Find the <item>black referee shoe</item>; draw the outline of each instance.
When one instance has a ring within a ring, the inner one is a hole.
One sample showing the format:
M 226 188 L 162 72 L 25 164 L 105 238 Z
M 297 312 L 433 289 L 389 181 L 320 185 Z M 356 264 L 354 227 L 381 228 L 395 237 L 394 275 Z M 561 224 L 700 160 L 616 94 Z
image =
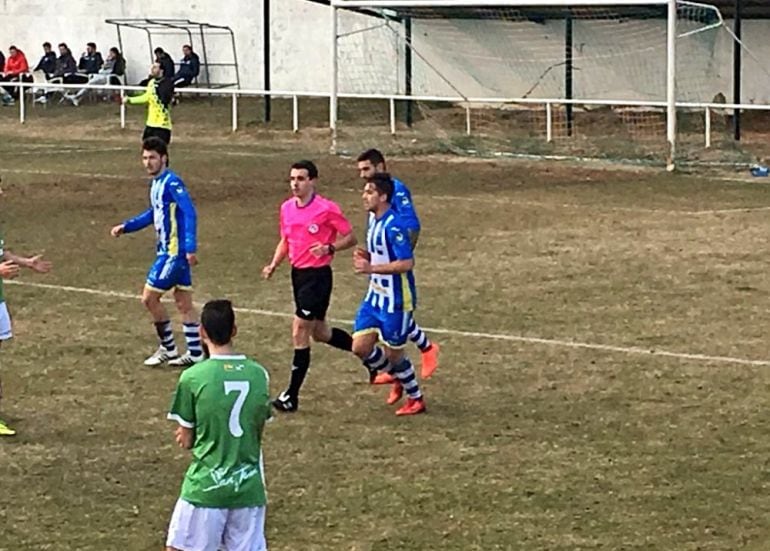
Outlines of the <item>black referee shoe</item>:
M 272 402 L 273 407 L 277 410 L 286 413 L 295 412 L 298 408 L 298 398 L 290 396 L 285 390 L 274 400 Z

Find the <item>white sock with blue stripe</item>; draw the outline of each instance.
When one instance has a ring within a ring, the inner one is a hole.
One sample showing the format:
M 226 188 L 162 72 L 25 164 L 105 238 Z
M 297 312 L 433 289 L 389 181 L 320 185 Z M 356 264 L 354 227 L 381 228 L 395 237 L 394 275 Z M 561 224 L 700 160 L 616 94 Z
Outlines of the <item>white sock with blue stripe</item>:
M 199 327 L 199 323 L 184 323 L 183 325 L 185 338 L 188 352 L 192 357 L 197 358 L 203 356 L 203 351 L 202 342 L 200 336 Z
M 159 338 L 161 345 L 167 352 L 172 354 L 176 353 L 176 348 L 171 321 L 164 321 L 155 323 L 156 332 Z
M 393 373 L 405 390 L 410 398 L 416 400 L 422 398 L 422 394 L 417 381 L 413 365 L 408 357 L 404 357 L 401 362 L 394 366 L 393 367 Z
M 367 358 L 363 360 L 363 364 L 372 372 L 374 372 L 383 370 L 390 371 L 388 368 L 389 364 L 387 357 L 381 347 L 375 346 L 371 354 Z
M 416 323 L 412 317 L 408 330 L 410 340 L 415 343 L 422 353 L 431 348 L 432 344 L 424 331 Z

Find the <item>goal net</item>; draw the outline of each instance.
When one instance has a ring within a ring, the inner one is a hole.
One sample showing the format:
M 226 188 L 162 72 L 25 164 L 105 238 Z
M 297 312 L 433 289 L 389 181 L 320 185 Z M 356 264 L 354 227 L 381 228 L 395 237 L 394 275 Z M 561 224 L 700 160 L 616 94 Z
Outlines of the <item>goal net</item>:
M 337 116 L 335 150 L 350 154 L 372 145 L 398 152 L 591 157 L 664 163 L 668 154 L 667 129 L 667 4 L 645 4 L 616 6 L 582 5 L 577 1 L 545 2 L 549 6 L 473 7 L 451 0 L 444 3 L 390 0 L 389 5 L 337 0 L 336 21 Z M 677 155 L 680 159 L 751 161 L 751 152 L 734 144 L 730 130 L 732 111 L 719 107 L 731 99 L 734 37 L 716 7 L 682 0 L 677 3 L 675 72 L 677 112 Z M 748 49 L 744 57 L 745 71 L 761 102 L 770 103 L 770 73 Z

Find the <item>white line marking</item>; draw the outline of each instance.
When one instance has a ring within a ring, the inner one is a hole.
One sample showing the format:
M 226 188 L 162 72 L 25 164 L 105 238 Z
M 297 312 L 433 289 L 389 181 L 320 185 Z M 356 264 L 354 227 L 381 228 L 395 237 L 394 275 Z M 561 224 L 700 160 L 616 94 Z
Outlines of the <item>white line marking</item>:
M 770 366 L 770 361 L 691 353 L 685 353 L 637 347 L 626 347 L 557 339 L 553 339 L 494 333 L 464 331 L 445 328 L 436 328 L 422 327 L 426 331 L 431 333 L 471 338 L 525 343 L 579 349 L 584 349 L 635 355 L 656 356 L 710 363 L 723 363 L 763 367 Z M 135 300 L 139 300 L 140 296 L 129 293 L 61 285 L 37 283 L 14 280 L 9 280 L 4 283 L 15 285 L 45 289 Z M 236 312 L 283 318 L 293 318 L 293 314 L 260 309 L 235 307 Z M 332 322 L 351 324 L 352 320 L 336 319 L 331 319 Z

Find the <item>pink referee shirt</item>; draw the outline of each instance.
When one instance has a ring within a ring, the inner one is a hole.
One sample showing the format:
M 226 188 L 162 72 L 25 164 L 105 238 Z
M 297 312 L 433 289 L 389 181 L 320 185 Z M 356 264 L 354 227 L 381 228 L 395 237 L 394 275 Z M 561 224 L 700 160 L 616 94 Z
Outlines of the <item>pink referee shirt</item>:
M 337 204 L 330 200 L 316 194 L 305 207 L 298 206 L 296 198 L 292 197 L 283 203 L 280 210 L 280 228 L 281 236 L 287 239 L 290 263 L 296 268 L 313 268 L 328 266 L 332 261 L 332 255 L 327 255 L 316 257 L 309 251 L 312 247 L 318 244 L 326 245 L 334 243 L 338 234 L 345 235 L 352 231 L 352 227 Z

